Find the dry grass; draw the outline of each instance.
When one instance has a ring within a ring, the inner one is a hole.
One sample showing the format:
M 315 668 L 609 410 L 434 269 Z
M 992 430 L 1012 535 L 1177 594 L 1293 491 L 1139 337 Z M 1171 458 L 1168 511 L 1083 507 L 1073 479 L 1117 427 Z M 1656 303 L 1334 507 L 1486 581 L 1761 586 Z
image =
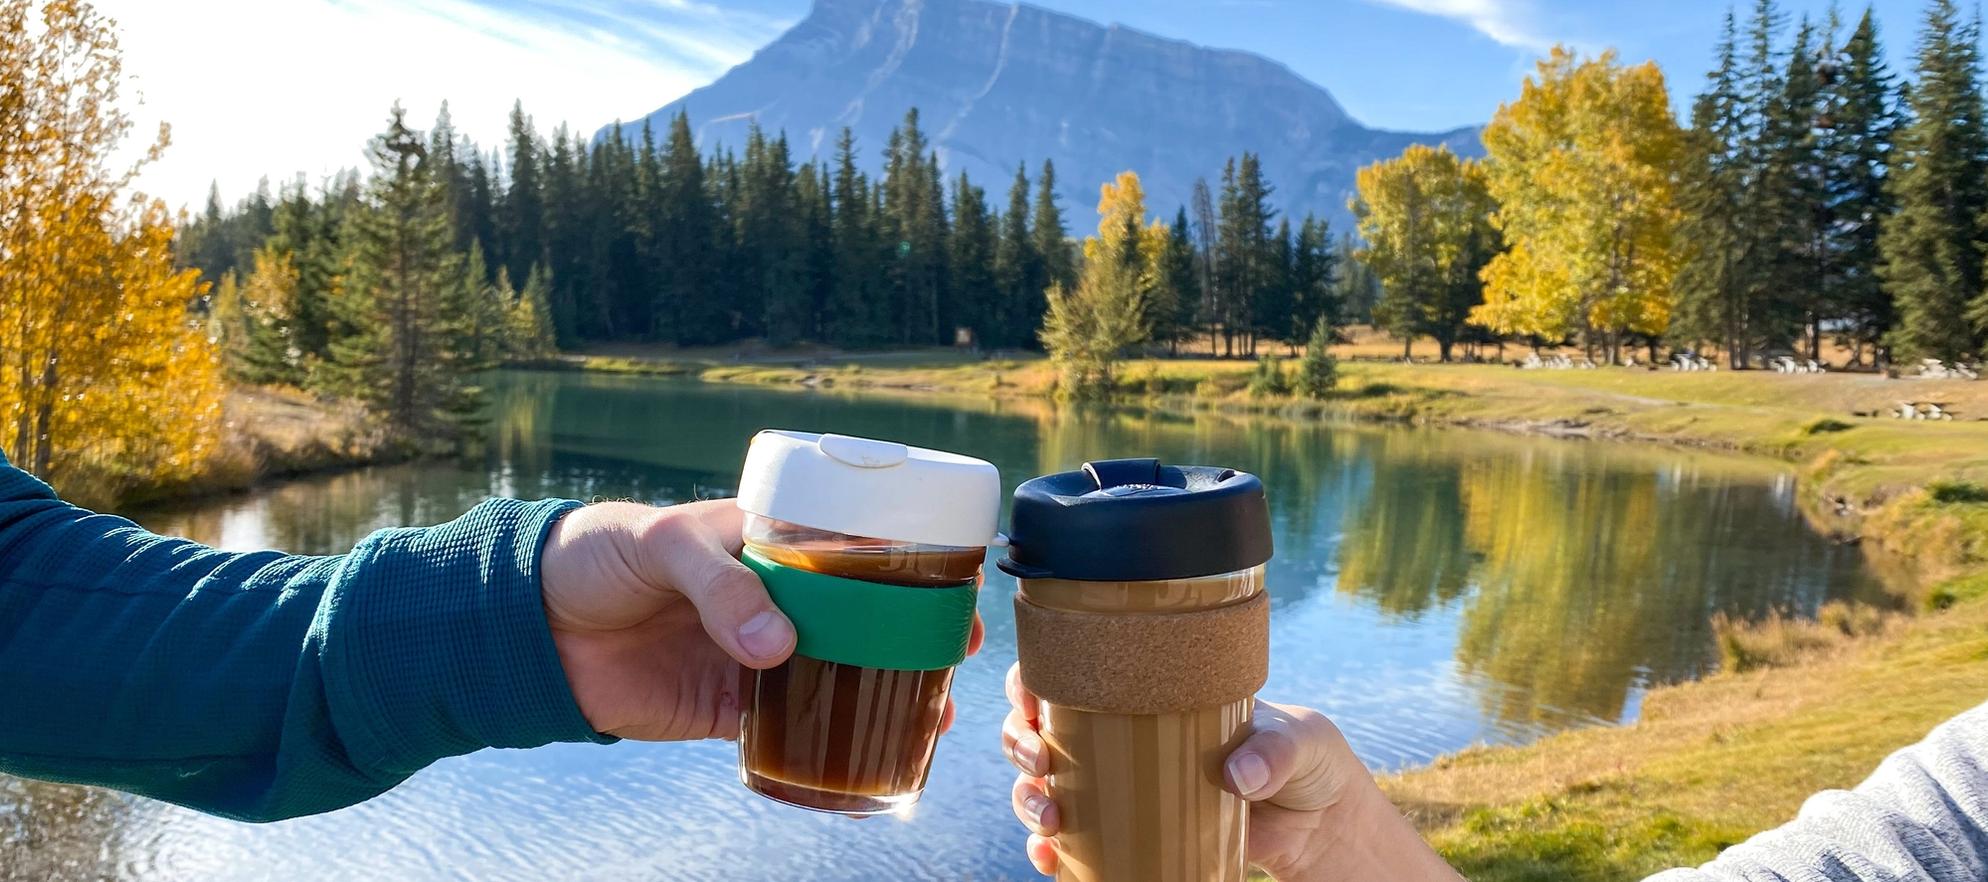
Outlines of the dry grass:
M 1702 862 L 1751 833 L 1783 822 L 1817 789 L 1854 785 L 1888 752 L 1915 741 L 1939 722 L 1988 698 L 1988 603 L 1968 602 L 1942 614 L 1886 624 L 1886 639 L 1841 642 L 1832 652 L 1810 656 L 1804 664 L 1722 675 L 1649 693 L 1640 722 L 1628 727 L 1567 732 L 1524 747 L 1468 751 L 1386 781 L 1385 786 L 1416 818 L 1437 845 L 1474 880 L 1595 880 L 1635 878 L 1664 867 Z
M 265 387 L 234 387 L 225 402 L 222 442 L 199 473 L 182 481 L 128 488 L 112 497 L 81 487 L 63 486 L 64 497 L 87 507 L 132 507 L 167 499 L 180 499 L 238 491 L 259 481 L 406 457 L 410 452 L 392 443 L 360 405 L 347 401 L 325 401 L 296 389 Z
M 1764 668 L 1784 667 L 1808 660 L 1816 654 L 1839 649 L 1850 641 L 1885 634 L 1898 618 L 1879 607 L 1837 601 L 1824 605 L 1813 618 L 1777 610 L 1762 620 L 1750 621 L 1730 616 L 1723 612 L 1715 614 L 1711 622 L 1721 661 L 1721 670 L 1732 673 L 1743 673 Z

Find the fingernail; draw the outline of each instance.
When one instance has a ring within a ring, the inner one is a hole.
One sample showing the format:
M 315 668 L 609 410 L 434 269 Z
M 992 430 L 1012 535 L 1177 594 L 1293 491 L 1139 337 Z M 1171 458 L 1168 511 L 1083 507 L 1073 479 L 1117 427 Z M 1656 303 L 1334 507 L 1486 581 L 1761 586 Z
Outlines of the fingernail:
M 1264 759 L 1254 752 L 1242 752 L 1231 757 L 1228 763 L 1229 772 L 1241 795 L 1246 797 L 1256 795 L 1269 781 L 1269 769 Z
M 793 639 L 793 632 L 790 624 L 776 612 L 767 610 L 753 617 L 741 626 L 738 633 L 740 643 L 746 651 L 759 658 L 768 658 L 776 656 L 786 649 Z
M 1032 823 L 1039 827 L 1043 825 L 1043 820 L 1046 813 L 1054 804 L 1047 797 L 1039 795 L 1032 795 L 1023 800 L 1023 809 Z
M 1042 744 L 1039 738 L 1031 735 L 1022 735 L 1015 740 L 1014 749 L 1017 760 L 1031 772 L 1039 770 L 1042 750 Z

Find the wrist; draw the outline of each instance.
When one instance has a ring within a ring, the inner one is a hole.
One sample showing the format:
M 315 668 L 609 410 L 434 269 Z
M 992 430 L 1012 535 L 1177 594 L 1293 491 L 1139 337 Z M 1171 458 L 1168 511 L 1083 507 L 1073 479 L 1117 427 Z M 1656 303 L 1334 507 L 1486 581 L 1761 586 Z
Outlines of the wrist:
M 1280 882 L 1354 882 L 1358 880 L 1387 879 L 1399 882 L 1457 882 L 1460 877 L 1441 859 L 1372 780 L 1363 776 L 1350 786 L 1345 797 L 1318 815 L 1318 821 L 1303 858 L 1292 871 L 1273 875 Z

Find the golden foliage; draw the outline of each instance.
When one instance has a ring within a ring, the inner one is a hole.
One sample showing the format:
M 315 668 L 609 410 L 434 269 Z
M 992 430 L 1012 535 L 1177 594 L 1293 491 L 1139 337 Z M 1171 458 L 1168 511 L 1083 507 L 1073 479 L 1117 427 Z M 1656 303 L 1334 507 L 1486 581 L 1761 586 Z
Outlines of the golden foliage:
M 1085 266 L 1075 289 L 1053 284 L 1046 293 L 1048 304 L 1040 337 L 1057 366 L 1063 390 L 1080 396 L 1109 392 L 1113 384 L 1116 363 L 1125 348 L 1146 338 L 1149 333 L 1145 318 L 1145 298 L 1154 281 L 1156 265 L 1168 238 L 1164 225 L 1142 226 L 1145 213 L 1143 190 L 1137 175 L 1129 170 L 1101 188 L 1099 234 L 1083 242 Z
M 57 481 L 98 481 L 90 490 L 108 495 L 131 485 L 182 478 L 195 472 L 217 444 L 222 386 L 213 348 L 188 311 L 207 288 L 194 272 L 174 268 L 173 225 L 159 202 L 119 203 L 135 169 L 111 170 L 107 161 L 131 125 L 117 106 L 120 65 L 110 24 L 86 3 L 49 0 L 33 22 L 31 0 L 0 0 L 0 445 L 16 463 Z M 166 142 L 163 129 L 145 159 L 155 158 Z
M 1376 321 L 1403 339 L 1426 333 L 1439 334 L 1460 325 L 1466 311 L 1477 302 L 1479 283 L 1477 275 L 1497 240 L 1489 220 L 1496 207 L 1489 194 L 1482 164 L 1457 158 L 1447 147 L 1409 146 L 1400 157 L 1364 166 L 1356 175 L 1357 198 L 1351 203 L 1364 245 L 1357 255 L 1378 277 L 1385 293 L 1376 308 Z
M 1675 185 L 1686 143 L 1673 115 L 1662 74 L 1653 62 L 1624 67 L 1611 51 L 1584 61 L 1562 46 L 1538 63 L 1538 76 L 1527 78 L 1518 101 L 1501 106 L 1483 133 L 1489 189 L 1500 205 L 1494 219 L 1511 247 L 1484 269 L 1485 303 L 1473 312 L 1472 321 L 1502 333 L 1562 338 L 1574 333 L 1664 332 L 1675 300 L 1671 282 L 1677 269 Z

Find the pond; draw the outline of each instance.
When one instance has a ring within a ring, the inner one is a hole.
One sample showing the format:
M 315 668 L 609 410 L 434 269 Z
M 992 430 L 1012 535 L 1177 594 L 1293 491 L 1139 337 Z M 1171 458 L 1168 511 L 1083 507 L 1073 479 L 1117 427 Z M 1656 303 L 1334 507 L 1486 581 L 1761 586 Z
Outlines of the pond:
M 867 396 L 572 374 L 514 372 L 497 376 L 488 445 L 470 461 L 369 468 L 136 516 L 147 527 L 232 548 L 337 553 L 380 526 L 443 522 L 491 495 L 679 501 L 731 492 L 748 437 L 762 427 L 786 427 L 880 437 L 977 455 L 998 464 L 1006 484 L 1096 458 L 1142 455 L 1247 469 L 1267 482 L 1278 552 L 1268 571 L 1273 607 L 1272 672 L 1263 696 L 1326 709 L 1370 766 L 1396 770 L 1478 743 L 1521 743 L 1561 729 L 1632 721 L 1650 686 L 1698 676 L 1716 662 L 1709 620 L 1717 612 L 1756 617 L 1776 608 L 1810 613 L 1829 599 L 1892 602 L 1860 553 L 1813 532 L 1796 509 L 1793 476 L 1766 463 L 1679 451 L 1464 431 L 1344 426 L 1215 415 L 1071 414 L 1034 401 Z M 264 826 L 240 825 L 113 793 L 0 779 L 0 862 L 37 877 L 167 880 L 379 878 L 767 880 L 1032 879 L 1006 799 L 1011 773 L 997 750 L 1003 674 L 1013 657 L 1012 580 L 990 566 L 980 606 L 989 628 L 987 650 L 960 669 L 958 727 L 942 742 L 925 799 L 907 816 L 857 822 L 780 807 L 741 788 L 731 744 L 562 745 L 531 751 L 487 751 L 438 763 L 379 800 L 339 813 Z

